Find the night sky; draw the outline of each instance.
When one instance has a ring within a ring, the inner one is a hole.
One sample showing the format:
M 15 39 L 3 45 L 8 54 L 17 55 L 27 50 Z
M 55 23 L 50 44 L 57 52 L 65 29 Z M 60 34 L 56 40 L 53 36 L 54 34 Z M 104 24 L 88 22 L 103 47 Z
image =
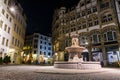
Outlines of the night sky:
M 52 31 L 51 33 L 52 21 L 53 14 L 55 9 L 60 7 L 61 6 L 65 6 L 69 8 L 75 6 L 78 2 L 80 0 L 18 0 L 18 1 L 21 5 L 22 6 L 27 17 L 27 29 L 26 33 L 28 33 L 26 34 L 36 32 L 46 35 L 51 35 Z

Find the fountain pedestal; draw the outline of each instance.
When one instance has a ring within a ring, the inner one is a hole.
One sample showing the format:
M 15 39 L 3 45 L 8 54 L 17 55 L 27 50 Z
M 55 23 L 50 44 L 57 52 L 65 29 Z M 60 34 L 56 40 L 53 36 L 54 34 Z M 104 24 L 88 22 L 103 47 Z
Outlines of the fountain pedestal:
M 54 65 L 55 68 L 70 69 L 83 69 L 81 70 L 88 69 L 100 69 L 101 67 L 100 62 L 55 62 Z

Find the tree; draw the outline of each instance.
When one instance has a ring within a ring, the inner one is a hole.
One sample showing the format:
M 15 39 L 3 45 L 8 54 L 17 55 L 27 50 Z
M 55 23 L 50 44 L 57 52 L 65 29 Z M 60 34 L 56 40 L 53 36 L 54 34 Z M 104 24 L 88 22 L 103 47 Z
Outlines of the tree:
M 10 60 L 10 56 L 5 56 L 3 60 L 3 62 L 7 64 L 11 62 Z
M 3 60 L 2 62 L 2 57 L 0 57 L 0 64 L 2 64 Z

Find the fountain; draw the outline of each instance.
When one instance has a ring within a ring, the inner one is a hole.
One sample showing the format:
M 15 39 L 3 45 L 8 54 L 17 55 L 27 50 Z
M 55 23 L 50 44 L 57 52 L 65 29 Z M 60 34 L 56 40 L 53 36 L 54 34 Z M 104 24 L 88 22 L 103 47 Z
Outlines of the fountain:
M 55 62 L 54 65 L 55 68 L 59 68 L 72 69 L 97 69 L 101 68 L 100 62 L 85 61 L 84 62 L 81 54 L 83 51 L 84 50 L 87 48 L 79 46 L 78 35 L 76 34 L 75 33 L 72 37 L 72 45 L 69 47 L 64 48 L 66 49 L 66 50 L 69 54 L 69 58 L 68 62 L 63 61 L 65 62 Z

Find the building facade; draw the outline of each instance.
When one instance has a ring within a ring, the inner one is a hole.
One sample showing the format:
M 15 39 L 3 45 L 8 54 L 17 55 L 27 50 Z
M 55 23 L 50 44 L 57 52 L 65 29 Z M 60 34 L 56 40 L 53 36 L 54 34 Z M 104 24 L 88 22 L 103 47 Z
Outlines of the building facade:
M 23 14 L 23 10 L 20 4 L 15 0 L 0 0 L 0 48 L 1 56 L 4 57 L 5 55 L 9 55 L 11 59 L 11 63 L 20 64 L 21 62 L 21 54 L 24 43 L 24 40 L 26 28 L 26 18 L 24 12 Z
M 65 60 L 65 52 L 66 54 L 65 47 L 72 45 L 71 44 L 71 39 L 70 39 L 73 34 L 79 34 L 79 44 L 86 47 L 88 50 L 88 57 L 90 61 L 93 60 L 97 60 L 101 61 L 105 67 L 110 60 L 107 58 L 109 58 L 108 53 L 112 52 L 110 53 L 112 54 L 113 52 L 117 53 L 113 55 L 119 56 L 117 57 L 116 61 L 119 61 L 120 59 L 119 55 L 120 39 L 120 25 L 119 27 L 120 19 L 120 1 L 118 0 L 80 0 L 76 6 L 71 8 L 72 9 L 67 9 L 66 7 L 62 7 L 56 10 L 55 11 L 53 16 L 52 31 L 52 38 L 53 50 L 53 54 L 54 52 L 56 57 L 57 56 L 59 57 L 54 60 Z M 96 55 L 100 55 L 100 58 L 98 57 L 95 58 Z M 98 58 L 100 59 L 97 59 Z
M 46 63 L 51 63 L 52 59 L 52 48 L 51 41 L 51 37 L 46 36 L 38 33 L 35 33 L 31 35 L 27 35 L 25 41 L 24 54 L 23 58 L 24 56 L 23 60 L 24 62 L 28 62 L 29 60 L 33 63 L 37 63 L 36 62 L 39 64 Z

